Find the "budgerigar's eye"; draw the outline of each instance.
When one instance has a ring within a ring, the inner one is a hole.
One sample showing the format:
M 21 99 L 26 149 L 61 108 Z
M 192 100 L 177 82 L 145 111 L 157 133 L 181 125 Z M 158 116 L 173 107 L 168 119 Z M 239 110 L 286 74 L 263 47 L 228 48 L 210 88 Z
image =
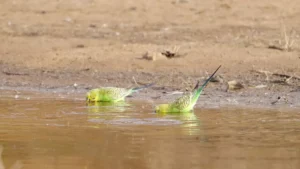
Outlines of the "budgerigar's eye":
M 90 101 L 95 101 L 95 97 L 90 97 Z

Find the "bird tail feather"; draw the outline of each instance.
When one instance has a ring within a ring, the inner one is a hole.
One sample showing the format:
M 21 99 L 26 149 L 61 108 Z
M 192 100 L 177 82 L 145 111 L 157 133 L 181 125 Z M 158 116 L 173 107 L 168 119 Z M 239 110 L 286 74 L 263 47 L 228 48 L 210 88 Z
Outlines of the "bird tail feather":
M 219 69 L 221 66 L 222 65 L 220 65 L 209 78 L 205 81 L 201 87 L 199 87 L 199 85 L 200 81 L 199 80 L 193 90 L 194 92 L 196 89 L 196 92 L 194 96 L 195 101 L 197 100 L 200 95 L 202 91 L 206 86 L 208 83 L 216 73 Z
M 212 78 L 214 76 L 221 66 L 221 64 L 214 72 L 204 83 L 201 87 L 202 88 L 204 88 Z M 197 87 L 199 87 L 198 85 Z M 198 83 L 199 85 L 199 82 Z

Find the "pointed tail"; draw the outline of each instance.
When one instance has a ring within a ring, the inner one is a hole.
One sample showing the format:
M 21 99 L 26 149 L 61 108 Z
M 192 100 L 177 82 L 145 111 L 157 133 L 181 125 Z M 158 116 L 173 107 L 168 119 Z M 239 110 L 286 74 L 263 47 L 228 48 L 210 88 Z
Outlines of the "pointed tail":
M 135 92 L 143 89 L 148 88 L 154 85 L 156 83 L 150 83 L 152 84 L 147 84 L 143 86 L 132 88 L 132 91 Z
M 200 87 L 200 82 L 199 80 L 193 90 L 193 92 L 197 91 L 196 92 L 193 97 L 193 101 L 196 102 L 200 95 L 202 91 L 211 79 L 216 73 L 219 69 L 221 66 L 221 64 L 214 72 L 204 83 L 200 88 L 199 85 Z
M 201 87 L 202 88 L 204 88 L 206 86 L 213 76 L 214 76 L 221 66 L 221 64 L 215 71 L 204 83 Z M 199 80 L 197 84 L 195 87 L 195 89 L 197 89 L 199 88 Z M 196 87 L 197 87 L 198 88 L 196 88 Z

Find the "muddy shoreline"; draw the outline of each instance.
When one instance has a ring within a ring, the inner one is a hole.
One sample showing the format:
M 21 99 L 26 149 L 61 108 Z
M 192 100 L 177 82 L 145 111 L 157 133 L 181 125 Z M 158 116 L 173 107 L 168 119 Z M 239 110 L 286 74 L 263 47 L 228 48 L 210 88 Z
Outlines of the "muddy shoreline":
M 2 81 L 0 88 L 3 98 L 3 92 L 5 97 L 13 97 L 18 94 L 18 99 L 26 98 L 25 96 L 35 93 L 35 97 L 39 98 L 67 99 L 84 101 L 86 92 L 93 88 L 104 86 L 129 87 L 136 86 L 132 77 L 134 77 L 138 84 L 142 85 L 147 83 L 156 82 L 156 85 L 151 88 L 136 93 L 126 99 L 129 101 L 141 101 L 152 102 L 153 104 L 171 101 L 184 92 L 192 89 L 195 82 L 199 79 L 203 81 L 207 78 L 206 73 L 202 76 L 197 76 L 181 74 L 175 74 L 171 75 L 140 72 L 116 72 L 92 74 L 87 71 L 76 72 L 62 71 L 51 71 L 35 70 L 23 68 L 22 70 L 16 67 L 5 65 L 6 66 L 0 74 Z M 244 88 L 237 90 L 227 90 L 228 85 L 226 79 L 237 79 L 238 77 L 227 76 L 220 71 L 221 77 L 226 77 L 223 82 L 210 82 L 204 91 L 196 106 L 197 107 L 211 108 L 226 107 L 272 108 L 278 109 L 279 108 L 300 108 L 299 86 L 296 85 L 275 83 L 271 79 L 266 80 L 264 76 L 260 76 L 248 74 L 247 78 L 252 77 L 251 80 L 240 78 L 239 82 L 243 84 Z M 173 80 L 163 82 L 158 80 L 166 78 Z M 260 85 L 264 85 L 261 89 Z M 181 80 L 186 78 L 186 81 Z

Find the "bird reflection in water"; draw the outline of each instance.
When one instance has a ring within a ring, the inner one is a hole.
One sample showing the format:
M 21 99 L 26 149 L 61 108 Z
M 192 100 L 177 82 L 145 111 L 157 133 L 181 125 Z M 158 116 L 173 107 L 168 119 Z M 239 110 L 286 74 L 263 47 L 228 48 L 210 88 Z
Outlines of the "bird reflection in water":
M 167 112 L 161 113 L 157 113 L 158 116 L 162 118 L 167 118 L 174 119 L 178 120 L 182 122 L 181 126 L 182 130 L 183 131 L 185 135 L 196 135 L 200 134 L 200 121 L 196 115 L 193 111 L 189 111 L 191 112 L 173 113 L 165 113 Z
M 126 111 L 130 105 L 131 104 L 129 104 L 125 102 L 88 102 L 87 104 L 88 112 L 91 113 L 105 113 L 112 112 L 110 113 L 122 112 Z

